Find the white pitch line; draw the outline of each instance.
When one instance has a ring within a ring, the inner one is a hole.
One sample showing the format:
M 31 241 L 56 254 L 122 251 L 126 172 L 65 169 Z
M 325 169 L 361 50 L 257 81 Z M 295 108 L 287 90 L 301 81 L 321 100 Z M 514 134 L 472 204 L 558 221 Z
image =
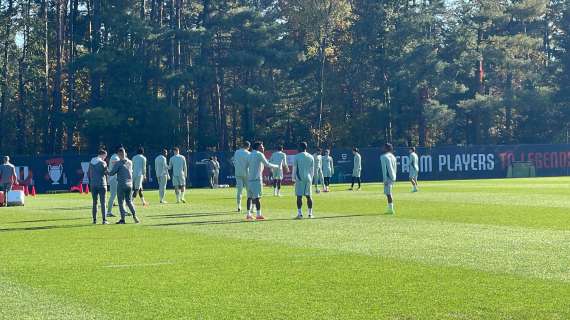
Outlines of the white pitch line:
M 175 263 L 171 262 L 158 262 L 156 263 L 146 263 L 134 264 L 114 265 L 107 265 L 102 267 L 107 268 L 123 268 L 142 267 L 148 267 L 157 266 L 168 265 L 172 265 Z

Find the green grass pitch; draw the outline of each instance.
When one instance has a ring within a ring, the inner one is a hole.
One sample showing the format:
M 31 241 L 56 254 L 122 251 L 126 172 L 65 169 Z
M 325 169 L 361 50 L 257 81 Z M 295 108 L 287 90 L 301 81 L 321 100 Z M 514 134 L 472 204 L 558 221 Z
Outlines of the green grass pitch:
M 349 192 L 346 185 L 333 186 L 333 193 L 315 195 L 315 219 L 295 221 L 295 200 L 289 187 L 282 198 L 274 198 L 267 187 L 262 210 L 269 220 L 262 222 L 246 222 L 235 211 L 234 189 L 190 190 L 187 194 L 188 205 L 157 205 L 157 192 L 147 192 L 150 208 L 137 207 L 143 224 L 111 225 L 91 225 L 90 195 L 44 195 L 29 199 L 25 208 L 0 208 L 0 319 L 517 319 L 570 319 L 570 178 L 565 178 L 423 182 L 420 193 L 411 194 L 407 183 L 398 183 L 395 190 L 397 216 L 384 216 L 385 201 L 380 184 L 367 184 L 361 192 Z M 174 202 L 173 190 L 169 190 L 169 202 Z

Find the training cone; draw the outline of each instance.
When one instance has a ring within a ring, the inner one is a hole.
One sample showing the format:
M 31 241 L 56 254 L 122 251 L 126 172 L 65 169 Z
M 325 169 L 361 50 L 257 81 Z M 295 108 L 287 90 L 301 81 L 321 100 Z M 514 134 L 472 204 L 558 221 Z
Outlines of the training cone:
M 84 193 L 83 186 L 83 184 L 80 184 L 79 187 L 79 193 Z
M 35 186 L 32 186 L 31 193 L 31 194 L 34 198 L 36 195 L 36 193 Z
M 29 196 L 29 189 L 27 185 L 25 185 L 24 188 L 24 192 L 25 196 Z
M 89 194 L 90 193 L 89 184 L 86 184 L 85 191 L 86 194 Z

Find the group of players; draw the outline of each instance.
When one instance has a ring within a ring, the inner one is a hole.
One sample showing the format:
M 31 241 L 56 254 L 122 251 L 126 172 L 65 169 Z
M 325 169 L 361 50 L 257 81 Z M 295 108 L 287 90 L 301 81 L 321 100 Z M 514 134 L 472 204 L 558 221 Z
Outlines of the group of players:
M 289 168 L 287 157 L 281 145 L 268 161 L 264 154 L 265 149 L 262 142 L 256 142 L 252 145 L 247 140 L 242 147 L 234 153 L 233 162 L 235 170 L 237 209 L 239 213 L 242 209 L 242 194 L 245 187 L 247 196 L 247 210 L 246 219 L 250 221 L 254 219 L 253 215 L 255 206 L 255 220 L 265 220 L 261 210 L 261 199 L 263 195 L 263 172 L 266 166 L 272 170 L 273 190 L 274 196 L 281 196 L 281 186 L 285 170 L 288 174 Z M 306 142 L 300 142 L 298 149 L 298 153 L 294 156 L 292 178 L 295 185 L 295 193 L 297 200 L 297 219 L 303 219 L 303 197 L 306 198 L 309 219 L 314 217 L 313 210 L 312 185 L 315 184 L 317 193 L 321 192 L 318 183 L 322 184 L 323 192 L 330 192 L 330 181 L 334 173 L 334 166 L 333 159 L 330 155 L 330 150 L 325 150 L 323 155 L 320 147 L 313 156 L 307 152 L 308 147 Z M 393 146 L 388 143 L 383 146 L 383 153 L 381 157 L 381 164 L 384 192 L 387 198 L 388 205 L 386 213 L 395 214 L 392 192 L 393 186 L 397 179 L 397 160 L 393 153 Z M 354 160 L 351 186 L 349 190 L 354 190 L 355 183 L 359 184 L 357 191 L 361 189 L 362 158 L 357 147 L 353 149 Z M 411 147 L 410 152 L 410 180 L 412 184 L 412 192 L 418 192 L 417 180 L 419 171 L 419 163 L 415 148 Z
M 116 224 L 124 224 L 126 216 L 131 215 L 135 223 L 140 223 L 132 200 L 138 195 L 141 199 L 143 206 L 147 206 L 143 192 L 143 183 L 147 176 L 147 159 L 144 154 L 144 149 L 140 148 L 131 161 L 128 157 L 125 148 L 119 146 L 106 164 L 107 150 L 102 150 L 90 161 L 88 174 L 90 183 L 93 203 L 92 213 L 93 223 L 97 224 L 97 214 L 99 203 L 104 224 L 108 224 L 107 217 L 114 217 L 112 211 L 115 199 L 117 199 L 121 218 Z M 242 195 L 245 188 L 247 196 L 246 208 L 247 208 L 246 220 L 264 220 L 261 205 L 261 199 L 263 195 L 263 172 L 266 166 L 272 170 L 273 192 L 274 196 L 281 196 L 281 187 L 285 172 L 289 173 L 289 165 L 282 146 L 268 160 L 264 155 L 265 150 L 262 142 L 251 143 L 246 141 L 241 148 L 234 153 L 233 162 L 235 171 L 237 208 L 238 212 L 242 212 Z M 317 194 L 322 186 L 323 192 L 330 192 L 330 183 L 334 173 L 334 162 L 329 150 L 318 149 L 313 155 L 307 152 L 308 146 L 306 142 L 300 142 L 292 166 L 292 180 L 295 185 L 295 193 L 297 201 L 297 219 L 303 219 L 303 198 L 306 198 L 309 219 L 314 217 L 313 210 L 312 188 L 314 183 Z M 187 172 L 188 168 L 186 158 L 180 153 L 178 148 L 174 148 L 172 157 L 167 161 L 168 150 L 164 149 L 155 159 L 155 173 L 158 181 L 160 203 L 166 203 L 165 198 L 167 181 L 171 179 L 175 190 L 177 203 L 186 203 L 185 195 Z M 388 204 L 386 213 L 395 214 L 392 194 L 393 186 L 397 179 L 397 164 L 392 145 L 388 143 L 383 146 L 381 165 L 384 190 Z M 362 158 L 357 147 L 353 149 L 354 161 L 353 166 L 351 190 L 358 184 L 357 190 L 361 189 Z M 410 177 L 413 192 L 418 192 L 417 179 L 419 168 L 418 157 L 414 148 L 410 148 Z M 108 186 L 110 191 L 110 197 L 106 196 Z
M 130 160 L 124 147 L 118 147 L 115 153 L 110 157 L 108 166 L 106 160 L 108 151 L 101 149 L 97 156 L 90 160 L 88 173 L 93 203 L 92 210 L 93 223 L 97 224 L 98 201 L 100 205 L 104 225 L 108 223 L 107 217 L 114 217 L 112 211 L 114 202 L 117 198 L 120 215 L 120 219 L 116 224 L 125 224 L 125 217 L 131 214 L 135 223 L 140 222 L 136 214 L 136 210 L 133 204 L 133 198 L 140 196 L 143 206 L 149 205 L 144 199 L 143 188 L 143 182 L 147 177 L 147 160 L 144 154 L 144 149 L 140 148 L 135 156 Z M 178 148 L 174 148 L 172 157 L 167 161 L 168 150 L 164 149 L 155 159 L 155 171 L 159 186 L 159 195 L 160 203 L 165 203 L 166 184 L 171 178 L 175 191 L 177 203 L 186 203 L 185 197 L 187 170 L 187 162 L 185 157 L 181 155 Z M 107 205 L 106 200 L 107 187 L 109 187 L 110 194 Z M 130 211 L 125 210 L 125 205 Z

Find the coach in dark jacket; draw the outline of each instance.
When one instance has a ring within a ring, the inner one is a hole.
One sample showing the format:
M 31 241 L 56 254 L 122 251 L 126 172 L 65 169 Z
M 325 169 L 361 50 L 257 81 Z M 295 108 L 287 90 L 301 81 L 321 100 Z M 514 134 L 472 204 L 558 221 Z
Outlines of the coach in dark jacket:
M 103 219 L 102 224 L 108 224 L 106 217 L 106 202 L 107 180 L 108 172 L 107 165 L 105 161 L 108 153 L 104 150 L 100 150 L 97 157 L 95 157 L 90 161 L 88 173 L 93 203 L 92 206 L 92 210 L 93 224 L 96 224 L 97 220 L 97 210 L 98 200 L 100 201 Z

